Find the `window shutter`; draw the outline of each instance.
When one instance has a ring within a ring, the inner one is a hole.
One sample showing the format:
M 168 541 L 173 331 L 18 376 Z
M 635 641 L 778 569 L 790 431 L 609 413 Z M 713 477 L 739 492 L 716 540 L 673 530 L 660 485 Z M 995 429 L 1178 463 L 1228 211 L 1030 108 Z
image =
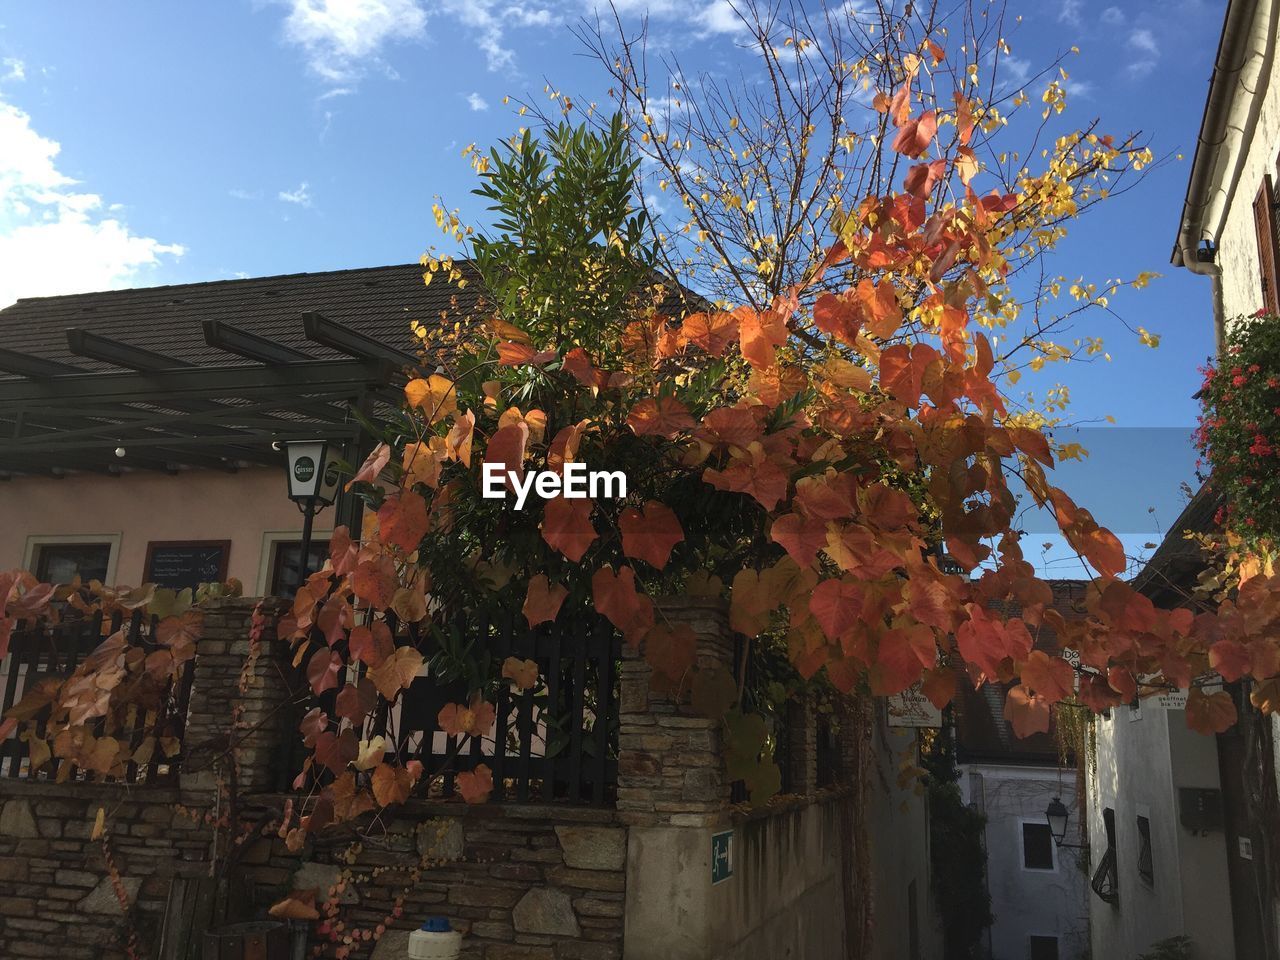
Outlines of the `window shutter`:
M 1267 314 L 1280 314 L 1280 292 L 1277 288 L 1280 275 L 1278 268 L 1277 235 L 1271 177 L 1268 173 L 1264 177 L 1254 201 L 1254 213 L 1259 260 L 1261 289 L 1263 294 L 1263 308 Z

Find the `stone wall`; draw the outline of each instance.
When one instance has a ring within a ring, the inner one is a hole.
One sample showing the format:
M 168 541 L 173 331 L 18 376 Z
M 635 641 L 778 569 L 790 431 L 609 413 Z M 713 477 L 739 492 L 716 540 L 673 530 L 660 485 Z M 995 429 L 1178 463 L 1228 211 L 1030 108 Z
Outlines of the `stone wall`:
M 144 943 L 155 938 L 174 876 L 199 876 L 207 871 L 208 836 L 199 820 L 180 806 L 184 796 L 176 789 L 84 784 L 59 785 L 0 779 L 0 957 L 72 960 L 115 960 L 123 957 L 124 916 L 107 875 L 102 844 L 89 841 L 98 807 L 111 810 L 111 851 L 134 906 L 133 915 Z
M 98 807 L 110 811 L 112 853 L 132 902 L 130 916 L 145 949 L 154 948 L 174 878 L 207 876 L 217 779 L 214 763 L 234 710 L 243 718 L 240 781 L 253 791 L 241 813 L 260 824 L 243 845 L 235 898 L 257 916 L 292 891 L 311 889 L 338 906 L 331 920 L 310 930 L 329 957 L 346 945 L 352 958 L 388 960 L 405 956 L 408 933 L 428 916 L 441 914 L 463 931 L 466 960 L 747 960 L 758 956 L 845 960 L 842 911 L 850 889 L 840 815 L 849 791 L 813 791 L 815 744 L 810 711 L 792 718 L 791 781 L 809 794 L 752 814 L 731 805 L 721 752 L 721 726 L 650 690 L 648 668 L 637 651 L 628 651 L 622 669 L 617 808 L 413 801 L 363 825 L 363 836 L 327 830 L 295 854 L 286 849 L 273 824 L 287 797 L 280 792 L 281 751 L 296 735 L 286 717 L 288 648 L 265 630 L 246 690 L 240 687 L 254 602 L 236 599 L 210 605 L 198 651 L 185 744 L 191 752 L 177 787 L 0 781 L 0 957 L 112 960 L 123 956 L 124 918 L 107 876 L 102 846 L 88 839 Z M 732 645 L 722 605 L 695 600 L 665 605 L 664 615 L 695 627 L 702 664 L 732 663 Z M 710 872 L 712 835 L 732 832 L 734 875 L 713 885 Z
M 372 929 L 386 920 L 401 896 L 404 908 L 371 952 L 375 960 L 403 959 L 409 931 L 433 914 L 448 917 L 455 929 L 465 931 L 463 956 L 469 960 L 618 960 L 622 952 L 626 833 L 611 810 L 509 804 L 472 806 L 455 803 L 412 802 L 398 809 L 381 835 L 366 836 L 353 863 L 345 859 L 353 837 L 339 831 L 324 834 L 299 856 L 288 853 L 279 839 L 261 840 L 246 853 L 253 897 L 260 905 L 273 902 L 292 889 L 318 888 L 323 901 L 342 877 L 354 877 L 337 895 L 344 929 Z M 409 874 L 426 861 L 427 865 L 415 883 Z

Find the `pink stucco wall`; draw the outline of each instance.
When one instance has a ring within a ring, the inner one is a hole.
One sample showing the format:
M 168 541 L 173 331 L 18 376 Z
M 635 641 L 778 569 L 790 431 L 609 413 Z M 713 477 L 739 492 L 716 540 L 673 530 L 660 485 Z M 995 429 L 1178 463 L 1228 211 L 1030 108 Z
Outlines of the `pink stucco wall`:
M 0 570 L 23 566 L 33 537 L 119 538 L 114 560 L 114 581 L 135 586 L 142 580 L 148 542 L 168 540 L 231 540 L 227 575 L 241 579 L 247 594 L 260 593 L 270 558 L 270 539 L 299 539 L 302 515 L 287 497 L 283 470 L 254 469 L 232 474 L 208 471 L 191 471 L 173 475 L 138 472 L 122 476 L 76 475 L 61 479 L 17 478 L 0 483 Z M 329 507 L 315 519 L 317 540 L 333 528 L 333 510 Z

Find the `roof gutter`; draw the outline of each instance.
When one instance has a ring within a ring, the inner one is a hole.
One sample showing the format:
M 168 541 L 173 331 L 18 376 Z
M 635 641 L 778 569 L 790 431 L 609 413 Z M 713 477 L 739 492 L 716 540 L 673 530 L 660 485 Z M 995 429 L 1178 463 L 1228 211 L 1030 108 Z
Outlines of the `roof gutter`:
M 1198 254 L 1200 240 L 1208 239 L 1216 245 L 1226 213 L 1235 194 L 1246 158 L 1246 150 L 1237 149 L 1231 171 L 1222 170 L 1223 162 L 1232 160 L 1229 144 L 1248 145 L 1254 135 L 1274 61 L 1280 1 L 1264 0 L 1261 4 L 1247 0 L 1231 0 L 1227 10 L 1195 153 L 1172 263 L 1212 279 L 1216 347 L 1222 351 L 1225 325 L 1220 265 L 1211 259 L 1201 260 Z M 1253 29 L 1259 5 L 1266 10 L 1269 22 L 1263 34 Z M 1216 224 L 1206 222 L 1217 197 L 1223 198 Z M 1241 91 L 1248 106 L 1246 117 L 1238 118 Z M 1244 71 L 1256 57 L 1258 70 Z

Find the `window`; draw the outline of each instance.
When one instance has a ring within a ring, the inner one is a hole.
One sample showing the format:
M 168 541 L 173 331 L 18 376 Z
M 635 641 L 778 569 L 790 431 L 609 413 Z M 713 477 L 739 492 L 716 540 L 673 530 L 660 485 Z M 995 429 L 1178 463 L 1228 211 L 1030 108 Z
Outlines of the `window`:
M 268 595 L 289 598 L 293 597 L 301 583 L 299 575 L 299 562 L 301 555 L 301 540 L 277 541 L 272 552 L 271 571 L 268 583 Z M 307 568 L 310 573 L 320 569 L 328 558 L 328 536 L 322 536 L 312 541 L 310 548 L 310 558 Z
M 1027 821 L 1022 823 L 1023 861 L 1024 868 L 1030 870 L 1055 870 L 1054 845 L 1048 822 Z
M 1253 204 L 1261 284 L 1263 309 L 1269 314 L 1280 313 L 1280 299 L 1277 289 L 1279 271 L 1276 264 L 1280 258 L 1277 254 L 1277 236 L 1271 175 L 1267 174 L 1263 178 Z
M 1139 839 L 1138 856 L 1138 874 L 1149 885 L 1154 885 L 1154 876 L 1149 818 L 1139 815 L 1136 819 L 1137 831 Z
M 113 544 L 109 542 L 43 542 L 34 545 L 34 574 L 41 582 L 68 583 L 78 575 L 85 584 L 94 579 L 105 582 L 108 578 Z
M 1052 936 L 1030 935 L 1029 940 L 1029 960 L 1058 960 L 1059 956 L 1058 947 L 1058 937 Z
M 1091 880 L 1091 887 L 1097 896 L 1105 902 L 1114 906 L 1118 904 L 1118 887 L 1115 816 L 1113 809 L 1107 808 L 1102 811 L 1107 843 L 1107 847 Z

